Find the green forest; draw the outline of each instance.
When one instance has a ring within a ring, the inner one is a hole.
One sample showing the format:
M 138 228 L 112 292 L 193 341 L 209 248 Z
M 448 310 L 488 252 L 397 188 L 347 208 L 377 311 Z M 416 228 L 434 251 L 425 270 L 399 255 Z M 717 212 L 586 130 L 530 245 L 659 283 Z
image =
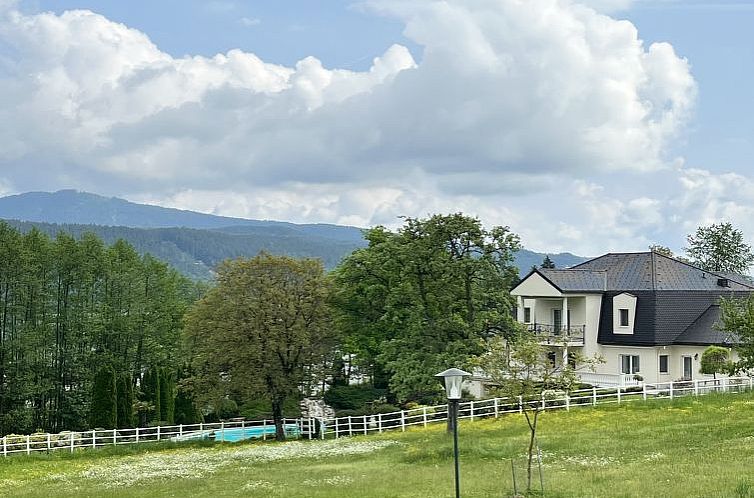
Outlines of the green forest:
M 118 241 L 108 247 L 97 237 L 88 233 L 77 239 L 63 233 L 53 239 L 34 228 L 25 234 L 6 224 L 0 223 L 0 432 L 4 434 L 83 429 L 92 426 L 128 426 L 162 419 L 159 406 L 155 404 L 155 394 L 138 390 L 152 371 L 165 373 L 165 388 L 175 391 L 175 377 L 183 360 L 180 355 L 182 320 L 186 309 L 199 295 L 199 287 L 163 263 L 149 256 L 141 256 L 127 243 Z M 98 418 L 97 403 L 107 408 L 107 401 L 102 399 L 103 392 L 108 396 L 120 395 L 113 403 L 121 402 L 121 421 Z

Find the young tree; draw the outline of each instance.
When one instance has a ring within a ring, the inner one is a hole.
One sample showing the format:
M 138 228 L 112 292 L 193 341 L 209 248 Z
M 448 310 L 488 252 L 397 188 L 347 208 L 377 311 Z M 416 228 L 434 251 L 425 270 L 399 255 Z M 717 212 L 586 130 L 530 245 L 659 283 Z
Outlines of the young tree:
M 703 374 L 712 374 L 714 379 L 716 378 L 716 374 L 730 371 L 729 350 L 726 348 L 712 345 L 707 347 L 702 354 L 700 364 L 700 372 Z
M 745 243 L 743 233 L 728 222 L 699 227 L 694 234 L 687 237 L 688 245 L 685 251 L 692 262 L 700 267 L 709 271 L 727 272 L 745 275 L 754 261 L 754 254 L 750 245 Z
M 218 268 L 217 285 L 190 310 L 187 319 L 188 344 L 194 353 L 194 366 L 198 383 L 203 387 L 198 391 L 212 393 L 216 400 L 231 392 L 252 396 L 266 396 L 271 402 L 277 440 L 284 440 L 283 405 L 289 397 L 300 396 L 299 388 L 306 383 L 310 366 L 322 363 L 333 347 L 328 300 L 329 286 L 320 261 L 263 254 L 251 259 L 239 259 L 222 263 Z
M 391 393 L 400 400 L 438 401 L 443 394 L 433 375 L 451 365 L 464 367 L 472 357 L 481 353 L 484 338 L 508 329 L 514 321 L 511 316 L 513 301 L 508 291 L 519 275 L 513 264 L 513 254 L 519 247 L 519 238 L 504 227 L 483 228 L 480 221 L 460 214 L 437 215 L 427 219 L 407 218 L 403 227 L 395 233 L 379 226 L 366 232 L 369 246 L 353 253 L 334 271 L 338 328 L 343 331 L 345 353 L 353 354 L 357 362 L 377 378 L 380 373 L 388 376 Z
M 553 262 L 549 256 L 550 255 L 545 255 L 545 256 L 540 266 L 540 268 L 547 269 L 555 269 L 556 267 L 555 263 Z
M 541 344 L 535 336 L 519 328 L 516 334 L 508 337 L 497 337 L 489 341 L 487 352 L 476 358 L 475 364 L 490 378 L 494 394 L 512 399 L 522 399 L 521 410 L 530 430 L 527 454 L 527 491 L 531 491 L 532 477 L 532 466 L 535 453 L 539 418 L 544 409 L 541 398 L 555 395 L 559 391 L 569 393 L 579 382 L 577 371 L 568 363 L 573 361 L 579 369 L 594 368 L 594 364 L 602 360 L 598 358 L 586 358 L 578 352 L 570 352 L 568 362 L 553 362 L 548 356 L 549 349 Z

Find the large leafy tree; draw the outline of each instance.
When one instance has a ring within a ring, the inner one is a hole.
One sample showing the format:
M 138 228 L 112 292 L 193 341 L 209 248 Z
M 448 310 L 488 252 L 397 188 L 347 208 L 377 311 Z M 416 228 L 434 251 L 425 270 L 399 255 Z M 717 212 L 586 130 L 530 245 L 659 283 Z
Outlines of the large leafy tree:
M 299 396 L 302 386 L 307 385 L 314 366 L 322 363 L 332 349 L 332 332 L 328 302 L 329 286 L 320 261 L 261 254 L 253 259 L 240 259 L 224 262 L 218 267 L 217 284 L 191 310 L 187 318 L 187 339 L 193 354 L 198 391 L 206 394 L 207 402 L 231 394 L 253 397 L 263 396 L 271 401 L 277 440 L 284 440 L 283 407 L 287 399 Z
M 509 330 L 512 325 L 511 311 L 513 304 L 508 291 L 519 275 L 512 263 L 513 254 L 519 247 L 519 239 L 505 227 L 484 228 L 479 220 L 460 214 L 438 215 L 425 219 L 408 218 L 396 233 L 379 226 L 366 232 L 368 247 L 354 252 L 335 270 L 337 323 L 343 335 L 345 352 L 352 353 L 361 367 L 377 381 L 382 377 L 388 379 L 391 392 L 400 400 L 411 399 L 429 401 L 441 394 L 434 374 L 451 366 L 466 367 L 471 357 L 480 353 L 486 338 Z
M 698 227 L 695 233 L 687 237 L 688 245 L 684 250 L 691 261 L 702 268 L 711 271 L 736 273 L 741 275 L 746 274 L 754 261 L 754 254 L 750 245 L 745 243 L 743 233 L 728 222 Z

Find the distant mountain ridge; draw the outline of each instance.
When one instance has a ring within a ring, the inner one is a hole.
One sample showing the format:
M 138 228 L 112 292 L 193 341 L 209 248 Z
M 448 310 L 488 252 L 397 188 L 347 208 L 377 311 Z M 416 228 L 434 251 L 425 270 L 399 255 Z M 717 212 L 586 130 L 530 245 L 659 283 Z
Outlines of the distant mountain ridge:
M 109 244 L 122 237 L 142 253 L 148 253 L 167 262 L 183 273 L 195 279 L 211 279 L 213 267 L 226 258 L 253 256 L 264 250 L 274 254 L 320 258 L 328 269 L 335 267 L 343 257 L 366 244 L 360 228 L 330 224 L 297 224 L 285 222 L 235 218 L 142 204 L 71 190 L 64 190 L 53 193 L 33 192 L 0 198 L 0 217 L 24 232 L 34 227 L 53 236 L 62 230 L 77 237 L 86 232 L 93 232 Z M 545 254 L 523 249 L 516 254 L 516 264 L 523 275 L 534 265 L 540 265 Z M 587 259 L 568 253 L 548 254 L 558 267 L 572 266 Z

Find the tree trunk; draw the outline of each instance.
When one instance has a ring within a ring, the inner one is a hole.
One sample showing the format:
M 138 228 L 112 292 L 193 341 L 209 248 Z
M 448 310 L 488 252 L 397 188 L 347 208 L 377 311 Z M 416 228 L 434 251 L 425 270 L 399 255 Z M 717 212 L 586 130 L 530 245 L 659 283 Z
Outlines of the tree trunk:
M 276 433 L 276 441 L 285 441 L 286 437 L 284 428 L 283 413 L 283 405 L 286 397 L 277 397 L 272 399 L 272 410 Z

